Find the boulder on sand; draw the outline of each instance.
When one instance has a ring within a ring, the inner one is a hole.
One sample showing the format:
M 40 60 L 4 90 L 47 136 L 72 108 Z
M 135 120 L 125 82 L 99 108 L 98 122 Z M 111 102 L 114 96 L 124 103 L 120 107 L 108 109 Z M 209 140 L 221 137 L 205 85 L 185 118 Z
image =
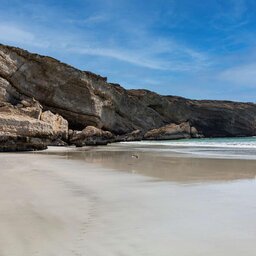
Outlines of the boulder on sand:
M 113 141 L 114 140 L 114 136 L 111 132 L 107 131 L 104 131 L 98 128 L 91 126 L 87 126 L 86 128 L 81 131 L 74 131 L 71 133 L 70 131 L 70 136 L 69 141 L 70 139 L 70 144 L 73 144 L 79 147 L 91 145 L 105 145 Z
M 184 122 L 180 124 L 174 124 L 174 123 L 155 129 L 149 131 L 144 135 L 144 139 L 149 140 L 166 140 L 179 139 L 195 137 L 200 137 L 196 128 L 190 126 L 189 122 Z

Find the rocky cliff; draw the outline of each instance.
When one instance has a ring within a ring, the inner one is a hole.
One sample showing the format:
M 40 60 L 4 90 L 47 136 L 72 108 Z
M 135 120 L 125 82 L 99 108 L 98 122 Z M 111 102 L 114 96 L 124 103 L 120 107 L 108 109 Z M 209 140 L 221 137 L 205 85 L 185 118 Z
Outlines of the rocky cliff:
M 42 107 L 41 111 L 50 111 L 61 116 L 68 121 L 69 128 L 73 130 L 82 130 L 88 126 L 93 126 L 102 130 L 110 132 L 120 140 L 127 138 L 132 139 L 131 135 L 136 131 L 135 139 L 142 138 L 145 133 L 153 129 L 163 128 L 171 124 L 179 125 L 186 122 L 192 128 L 197 131 L 200 136 L 212 137 L 223 136 L 249 136 L 256 135 L 256 105 L 252 103 L 241 103 L 225 101 L 200 101 L 171 96 L 162 96 L 146 90 L 126 90 L 119 85 L 108 83 L 106 78 L 94 74 L 86 71 L 81 71 L 49 57 L 33 54 L 18 48 L 0 45 L 0 102 L 10 104 L 16 111 L 20 112 L 23 116 L 27 115 L 44 123 L 50 124 L 54 128 L 47 118 L 42 119 L 42 113 L 34 106 L 36 103 Z M 34 105 L 24 106 L 24 101 L 34 101 Z M 168 134 L 175 134 L 168 126 Z M 64 134 L 67 138 L 67 129 Z M 4 127 L 0 128 L 4 133 Z M 57 120 L 59 116 L 52 119 Z M 99 132 L 96 134 L 104 134 Z

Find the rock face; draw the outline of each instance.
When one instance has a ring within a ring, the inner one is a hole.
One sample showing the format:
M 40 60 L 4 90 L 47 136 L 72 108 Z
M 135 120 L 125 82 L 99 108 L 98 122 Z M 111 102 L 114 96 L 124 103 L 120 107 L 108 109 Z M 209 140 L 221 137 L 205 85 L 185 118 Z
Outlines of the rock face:
M 104 130 L 108 130 L 116 134 L 123 134 L 141 128 L 147 130 L 152 128 L 157 124 L 164 124 L 162 119 L 155 111 L 140 104 L 137 99 L 131 96 L 125 89 L 120 86 L 107 83 L 106 79 L 88 72 L 84 72 L 73 68 L 54 59 L 29 53 L 20 49 L 0 45 L 0 75 L 7 90 L 5 98 L 14 103 L 23 95 L 31 98 L 33 97 L 42 104 L 45 110 L 50 110 L 54 113 L 58 113 L 68 121 L 72 129 L 80 130 L 89 125 L 97 127 Z
M 40 120 L 47 123 L 51 125 L 53 131 L 53 135 L 55 140 L 60 140 L 67 141 L 68 139 L 68 122 L 64 118 L 57 114 L 54 114 L 50 111 L 46 111 L 42 113 L 40 117 Z
M 120 140 L 123 141 L 139 141 L 143 139 L 144 133 L 140 130 L 134 130 L 136 131 L 132 131 L 132 132 L 127 134 L 123 136 L 121 136 Z
M 67 121 L 58 115 L 55 115 L 48 110 L 40 115 L 41 109 L 39 103 L 34 102 L 32 107 L 27 101 L 23 102 L 14 106 L 9 103 L 4 102 L 0 102 L 0 151 L 16 151 L 39 150 L 46 149 L 48 145 L 67 145 L 64 141 L 68 139 L 68 125 Z
M 20 109 L 16 108 L 9 104 L 5 104 L 1 103 L 0 108 L 0 151 L 13 151 L 36 150 L 41 150 L 47 148 L 47 140 L 51 138 L 53 135 L 52 129 L 50 125 L 41 121 L 31 117 L 23 113 Z
M 201 137 L 201 135 L 199 135 L 196 129 L 196 128 L 190 126 L 189 122 L 185 122 L 178 125 L 174 124 L 173 123 L 159 128 L 158 129 L 154 129 L 149 131 L 144 135 L 144 139 L 149 140 L 167 140 L 178 139 L 196 137 Z
M 43 140 L 39 138 L 29 137 L 19 136 L 11 135 L 7 135 L 3 134 L 5 135 L 0 135 L 0 152 L 7 152 L 26 151 L 30 151 L 43 150 L 47 148 L 47 143 L 43 141 Z
M 39 122 L 41 115 L 44 123 L 48 122 L 58 136 L 64 139 L 67 135 L 67 124 L 59 117 L 61 116 L 68 121 L 70 130 L 81 130 L 89 126 L 93 126 L 103 131 L 108 131 L 115 135 L 117 140 L 132 140 L 141 139 L 142 135 L 153 129 L 157 129 L 169 125 L 173 126 L 188 122 L 191 127 L 190 136 L 196 137 L 198 133 L 208 137 L 245 136 L 256 135 L 256 105 L 252 103 L 241 103 L 226 101 L 201 101 L 172 96 L 162 96 L 146 90 L 126 90 L 119 85 L 108 83 L 106 78 L 85 71 L 81 71 L 52 58 L 30 53 L 22 49 L 0 45 L 0 102 L 8 103 L 17 108 L 22 116 L 29 117 Z M 48 113 L 46 117 L 41 111 L 49 111 L 60 116 L 54 117 Z M 133 131 L 141 131 L 136 133 Z M 166 137 L 170 138 L 170 134 Z
M 71 133 L 70 136 L 70 144 L 73 144 L 79 147 L 85 146 L 98 145 L 105 145 L 114 140 L 114 137 L 112 133 L 108 131 L 104 131 L 98 128 L 91 126 L 87 126 L 86 128 L 81 131 L 73 131 L 72 135 Z
M 198 132 L 206 137 L 225 137 L 248 136 L 252 136 L 256 134 L 256 104 L 250 103 L 243 103 L 227 101 L 201 100 L 191 100 L 180 97 L 172 96 L 161 96 L 155 93 L 145 90 L 130 90 L 129 94 L 136 98 L 140 101 L 140 103 L 149 108 L 153 109 L 165 120 L 165 124 L 174 123 L 178 124 L 189 121 L 190 124 L 198 130 Z M 161 127 L 162 125 L 157 126 Z

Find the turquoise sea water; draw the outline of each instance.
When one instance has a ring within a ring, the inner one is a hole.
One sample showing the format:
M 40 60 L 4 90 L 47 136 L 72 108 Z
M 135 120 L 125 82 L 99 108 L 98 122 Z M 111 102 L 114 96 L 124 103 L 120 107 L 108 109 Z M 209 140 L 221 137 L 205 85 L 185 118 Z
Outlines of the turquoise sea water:
M 200 156 L 207 157 L 230 158 L 237 158 L 256 159 L 256 137 L 238 137 L 234 138 L 213 138 L 191 139 L 172 140 L 156 141 L 151 141 L 131 142 L 138 147 L 148 148 L 167 153 L 168 152 L 173 152 Z
M 190 146 L 211 147 L 233 147 L 256 148 L 256 137 L 237 137 L 233 138 L 211 138 L 191 139 L 170 140 L 158 141 L 147 141 L 139 142 L 143 144 L 157 145 L 161 145 L 180 146 Z

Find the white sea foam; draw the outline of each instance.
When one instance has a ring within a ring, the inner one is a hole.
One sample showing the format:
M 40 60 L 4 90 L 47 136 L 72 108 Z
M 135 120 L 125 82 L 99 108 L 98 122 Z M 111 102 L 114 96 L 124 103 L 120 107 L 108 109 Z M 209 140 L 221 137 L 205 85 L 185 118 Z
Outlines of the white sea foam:
M 227 158 L 250 159 L 256 159 L 256 137 L 246 137 L 244 138 L 218 138 L 192 139 L 161 141 L 153 141 L 129 142 L 128 144 L 136 147 L 137 148 L 141 147 L 150 151 L 156 151 L 164 153 L 170 152 L 174 152 L 180 154 L 194 155 L 202 157 L 221 158 Z
M 173 147 L 177 146 L 186 147 L 195 147 L 226 148 L 255 148 L 256 150 L 256 137 L 248 137 L 244 138 L 226 138 L 194 139 L 170 140 L 160 141 L 149 141 L 131 142 L 127 142 L 130 144 L 135 143 L 133 144 L 141 145 L 162 146 L 168 146 Z

